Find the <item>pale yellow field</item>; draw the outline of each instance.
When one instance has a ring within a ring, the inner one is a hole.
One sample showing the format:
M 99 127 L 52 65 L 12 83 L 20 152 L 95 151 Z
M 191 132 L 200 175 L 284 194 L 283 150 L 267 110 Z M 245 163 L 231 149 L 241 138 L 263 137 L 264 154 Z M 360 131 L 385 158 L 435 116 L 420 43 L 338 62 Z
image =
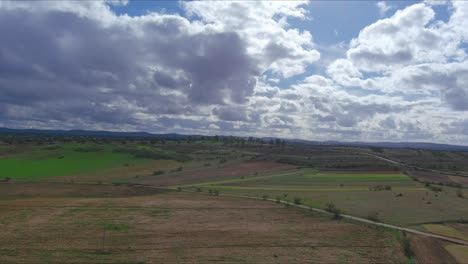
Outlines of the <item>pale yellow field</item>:
M 452 237 L 457 238 L 464 240 L 468 240 L 468 235 L 456 229 L 449 226 L 436 224 L 428 224 L 424 225 L 424 228 L 433 233 Z
M 450 253 L 450 254 L 456 258 L 456 260 L 460 262 L 461 263 L 468 263 L 468 246 L 458 245 L 452 244 L 445 247 Z

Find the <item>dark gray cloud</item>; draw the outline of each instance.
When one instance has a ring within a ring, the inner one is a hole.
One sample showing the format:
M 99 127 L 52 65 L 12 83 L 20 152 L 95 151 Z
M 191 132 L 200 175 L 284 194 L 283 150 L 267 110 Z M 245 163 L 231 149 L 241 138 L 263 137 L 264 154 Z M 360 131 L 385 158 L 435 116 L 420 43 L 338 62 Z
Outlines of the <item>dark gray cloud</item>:
M 227 106 L 225 107 L 214 108 L 213 113 L 217 116 L 222 120 L 229 121 L 247 121 L 247 114 L 244 107 Z
M 76 128 L 222 134 L 294 137 L 301 138 L 380 140 L 383 136 L 398 140 L 432 138 L 447 141 L 452 133 L 457 141 L 467 140 L 463 121 L 468 118 L 468 69 L 466 51 L 460 44 L 467 41 L 464 21 L 460 2 L 454 3 L 453 20 L 433 24 L 434 11 L 424 3 L 413 5 L 389 18 L 378 21 L 362 30 L 356 39 L 335 45 L 346 57 L 329 64 L 327 59 L 318 65 L 324 69 L 309 66 L 320 58 L 311 34 L 287 24 L 287 17 L 306 18 L 305 4 L 289 2 L 268 3 L 260 2 L 219 2 L 189 1 L 181 5 L 187 16 L 150 13 L 139 17 L 117 16 L 101 1 L 73 1 L 38 2 L 16 1 L 0 3 L 0 126 L 56 128 Z M 330 78 L 319 76 L 319 72 L 326 72 Z
M 52 120 L 63 121 L 77 119 L 91 123 L 105 123 L 137 125 L 146 121 L 135 116 L 155 116 L 163 114 L 190 114 L 203 115 L 197 106 L 210 105 L 221 105 L 231 102 L 241 103 L 253 93 L 259 71 L 256 67 L 257 62 L 247 54 L 245 42 L 234 32 L 212 32 L 208 31 L 192 32 L 188 21 L 176 16 L 161 16 L 157 18 L 133 19 L 123 20 L 119 23 L 107 23 L 74 12 L 54 9 L 37 12 L 32 9 L 0 9 L 0 33 L 2 40 L 0 47 L 0 104 L 5 108 L 20 110 L 15 112 L 2 110 L 3 120 L 27 118 L 48 122 Z

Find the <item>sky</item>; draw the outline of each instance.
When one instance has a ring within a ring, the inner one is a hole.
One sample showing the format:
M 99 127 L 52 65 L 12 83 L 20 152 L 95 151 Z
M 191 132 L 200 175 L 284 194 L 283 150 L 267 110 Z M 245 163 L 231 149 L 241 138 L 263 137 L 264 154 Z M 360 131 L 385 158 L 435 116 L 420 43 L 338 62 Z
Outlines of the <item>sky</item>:
M 14 128 L 108 130 L 115 131 L 145 131 L 155 133 L 171 133 L 293 138 L 311 140 L 429 142 L 468 145 L 468 1 L 190 1 L 0 1 L 0 126 Z

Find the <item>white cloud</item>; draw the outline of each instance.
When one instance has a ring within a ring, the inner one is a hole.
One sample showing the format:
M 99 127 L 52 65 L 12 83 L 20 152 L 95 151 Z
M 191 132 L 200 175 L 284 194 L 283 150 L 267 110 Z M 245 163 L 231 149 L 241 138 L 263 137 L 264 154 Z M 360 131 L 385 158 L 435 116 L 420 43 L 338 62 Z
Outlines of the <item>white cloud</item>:
M 302 19 L 308 19 L 306 10 L 302 7 L 307 5 L 308 1 L 256 1 L 252 2 L 236 1 L 232 2 L 224 1 L 191 1 L 182 3 L 189 14 L 196 15 L 204 22 L 211 26 L 213 30 L 224 31 L 234 31 L 240 35 L 242 39 L 247 42 L 249 55 L 255 57 L 264 71 L 269 70 L 286 78 L 303 73 L 308 65 L 313 63 L 320 59 L 320 53 L 314 49 L 314 45 L 311 34 L 307 31 L 303 31 L 293 28 L 288 28 L 288 24 L 287 19 L 291 17 Z
M 378 8 L 380 16 L 383 17 L 385 16 L 388 11 L 392 9 L 392 6 L 386 5 L 388 4 L 384 1 L 380 1 L 376 3 L 376 7 Z
M 0 126 L 28 126 L 58 128 L 89 128 L 151 131 L 155 132 L 216 133 L 328 140 L 425 140 L 466 143 L 468 125 L 468 64 L 466 55 L 468 4 L 462 1 L 452 2 L 448 22 L 435 21 L 435 12 L 429 4 L 419 3 L 398 11 L 391 17 L 379 20 L 363 29 L 353 41 L 320 47 L 327 55 L 322 61 L 311 32 L 291 27 L 290 18 L 308 19 L 307 2 L 285 1 L 193 1 L 180 3 L 189 15 L 150 13 L 135 17 L 115 15 L 107 3 L 95 1 L 12 2 L 2 1 L 0 7 Z M 309 75 L 301 80 L 285 80 L 302 73 Z M 390 7 L 382 1 L 378 6 L 387 13 Z M 311 65 L 318 70 L 307 73 L 306 68 Z M 114 4 L 127 4 L 124 0 Z

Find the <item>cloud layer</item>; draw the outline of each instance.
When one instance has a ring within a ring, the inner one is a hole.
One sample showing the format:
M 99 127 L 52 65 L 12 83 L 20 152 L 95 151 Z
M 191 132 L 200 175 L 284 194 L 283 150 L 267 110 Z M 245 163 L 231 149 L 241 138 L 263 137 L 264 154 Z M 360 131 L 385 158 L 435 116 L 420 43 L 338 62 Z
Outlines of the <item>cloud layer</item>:
M 352 140 L 429 141 L 468 144 L 468 62 L 467 58 L 468 36 L 468 4 L 462 1 L 447 3 L 451 14 L 447 21 L 437 20 L 431 2 L 412 5 L 366 27 L 343 47 L 343 57 L 326 64 L 322 63 L 318 45 L 313 39 L 314 33 L 296 27 L 298 21 L 310 19 L 307 2 L 259 2 L 193 1 L 181 3 L 181 14 L 148 13 L 140 16 L 117 15 L 112 10 L 112 3 L 91 1 L 49 2 L 1 1 L 0 6 L 0 126 L 19 127 L 102 129 L 237 135 L 272 136 L 318 140 Z M 388 14 L 389 8 L 380 4 L 380 10 Z

